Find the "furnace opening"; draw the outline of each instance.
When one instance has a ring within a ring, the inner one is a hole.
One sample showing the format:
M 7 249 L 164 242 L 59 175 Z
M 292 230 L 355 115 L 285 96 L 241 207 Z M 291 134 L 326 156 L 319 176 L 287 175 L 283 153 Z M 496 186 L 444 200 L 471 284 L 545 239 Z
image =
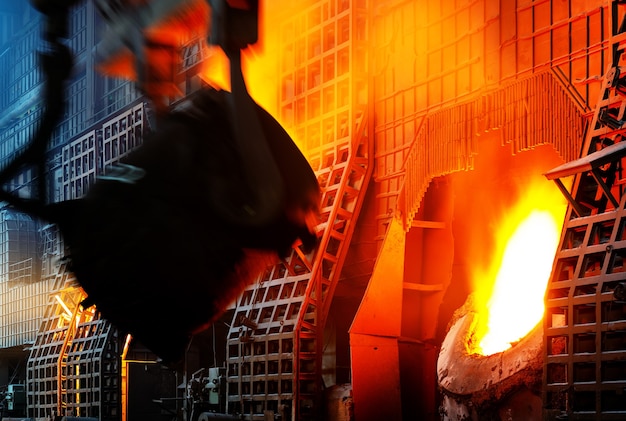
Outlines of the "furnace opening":
M 480 137 L 474 170 L 452 175 L 454 203 L 454 261 L 451 290 L 446 301 L 458 303 L 459 308 L 471 293 L 478 316 L 466 348 L 469 354 L 490 355 L 506 350 L 530 332 L 543 317 L 545 289 L 550 275 L 567 205 L 565 200 L 556 187 L 542 176 L 543 172 L 563 162 L 553 148 L 547 145 L 513 156 L 509 148 L 500 144 L 497 131 Z

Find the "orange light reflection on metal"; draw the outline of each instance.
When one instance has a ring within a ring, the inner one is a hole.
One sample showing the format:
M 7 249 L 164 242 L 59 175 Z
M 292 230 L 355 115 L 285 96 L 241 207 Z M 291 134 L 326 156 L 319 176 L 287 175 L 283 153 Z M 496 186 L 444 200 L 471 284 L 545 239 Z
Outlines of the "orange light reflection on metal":
M 132 340 L 132 335 L 128 333 L 125 339 L 125 340 L 121 357 L 123 361 L 125 360 L 129 349 L 131 340 Z
M 202 64 L 201 70 L 198 76 L 206 83 L 217 89 L 230 90 L 229 63 L 228 59 L 221 48 L 215 46 L 207 45 L 202 56 L 207 57 Z
M 67 317 L 67 318 L 71 318 L 73 313 L 62 299 L 59 294 L 55 294 L 54 298 L 56 299 L 59 304 L 64 310 Z

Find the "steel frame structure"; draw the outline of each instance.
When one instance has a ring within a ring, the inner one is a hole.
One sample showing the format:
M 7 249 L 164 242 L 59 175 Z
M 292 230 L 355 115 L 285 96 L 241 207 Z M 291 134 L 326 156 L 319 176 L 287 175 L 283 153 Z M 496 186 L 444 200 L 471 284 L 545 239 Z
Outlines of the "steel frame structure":
M 95 308 L 84 309 L 79 305 L 85 295 L 63 263 L 54 281 L 56 293 L 51 297 L 49 306 L 31 350 L 27 366 L 27 396 L 29 416 L 36 418 L 60 416 L 94 417 L 103 420 L 117 420 L 121 414 L 119 382 L 121 346 L 116 330 L 106 321 L 101 318 Z
M 603 79 L 598 102 L 584 140 L 582 157 L 547 172 L 546 177 L 555 181 L 568 200 L 569 206 L 546 295 L 546 313 L 544 319 L 544 351 L 543 402 L 546 419 L 597 420 L 617 420 L 626 417 L 626 402 L 623 398 L 623 391 L 626 385 L 626 302 L 620 294 L 624 287 L 626 247 L 626 196 L 624 168 L 626 161 L 626 143 L 622 142 L 626 127 L 626 95 L 622 56 L 626 39 L 626 4 L 622 1 L 611 1 L 609 9 L 611 28 L 609 43 L 611 58 L 610 67 Z M 574 176 L 572 191 L 565 187 L 564 179 Z
M 261 421 L 266 415 L 280 414 L 288 419 L 301 420 L 318 419 L 322 414 L 322 359 L 324 352 L 324 329 L 335 288 L 339 279 L 373 167 L 372 143 L 367 114 L 366 35 L 363 31 L 367 17 L 366 2 L 351 2 L 331 0 L 317 3 L 296 13 L 282 24 L 281 35 L 282 54 L 280 79 L 283 83 L 279 104 L 281 120 L 294 131 L 317 175 L 322 191 L 319 245 L 313 253 L 306 255 L 296 246 L 289 257 L 266 271 L 238 300 L 228 337 L 227 352 L 228 412 L 239 412 Z

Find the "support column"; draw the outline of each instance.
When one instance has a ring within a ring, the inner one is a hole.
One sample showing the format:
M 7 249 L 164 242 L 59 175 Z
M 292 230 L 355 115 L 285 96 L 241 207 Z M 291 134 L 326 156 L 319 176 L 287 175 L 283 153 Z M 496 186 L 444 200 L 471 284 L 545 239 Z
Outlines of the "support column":
M 399 221 L 394 218 L 390 224 L 365 295 L 350 329 L 353 392 L 354 398 L 354 413 L 356 421 L 382 419 L 402 419 L 402 408 L 400 390 L 399 338 L 401 334 L 401 326 L 405 241 L 405 233 Z

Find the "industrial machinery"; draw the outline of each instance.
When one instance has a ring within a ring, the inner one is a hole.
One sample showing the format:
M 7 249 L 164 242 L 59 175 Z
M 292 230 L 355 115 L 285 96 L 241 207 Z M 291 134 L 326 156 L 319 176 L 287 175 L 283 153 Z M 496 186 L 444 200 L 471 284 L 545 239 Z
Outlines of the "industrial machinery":
M 202 418 L 207 419 L 208 415 L 201 415 L 206 413 L 215 414 L 222 414 L 226 417 L 225 413 L 226 401 L 226 384 L 225 369 L 217 367 L 207 368 L 209 369 L 202 368 L 191 374 L 190 378 L 187 385 L 186 396 L 190 408 L 189 421 L 195 421 Z
M 26 415 L 26 387 L 22 384 L 9 384 L 5 392 L 0 392 L 0 420 L 5 416 L 10 417 L 22 417 Z
M 312 232 L 319 199 L 319 187 L 313 171 L 291 138 L 275 119 L 251 99 L 246 88 L 240 62 L 241 50 L 257 40 L 258 1 L 232 7 L 226 1 L 213 1 L 211 12 L 211 42 L 223 49 L 230 61 L 231 93 L 203 87 L 176 109 L 166 110 L 156 105 L 160 123 L 150 140 L 135 150 L 114 168 L 104 168 L 105 172 L 83 197 L 57 203 L 47 203 L 45 183 L 41 181 L 39 197 L 26 200 L 5 190 L 0 193 L 3 199 L 20 210 L 56 224 L 62 232 L 73 272 L 88 295 L 81 304 L 85 309 L 95 304 L 108 320 L 124 331 L 129 331 L 168 363 L 180 362 L 191 337 L 214 322 L 228 305 L 267 263 L 287 255 L 296 239 L 309 251 L 316 243 Z M 45 148 L 64 103 L 64 82 L 72 70 L 72 54 L 61 40 L 66 37 L 69 8 L 76 2 L 40 2 L 33 3 L 46 17 L 45 39 L 52 51 L 41 55 L 46 81 L 46 113 L 37 133 L 26 150 L 0 173 L 0 180 L 6 180 L 26 166 L 37 164 L 43 180 Z M 159 104 L 161 78 L 151 79 L 161 65 L 170 66 L 169 60 L 143 54 L 157 43 L 144 17 L 160 5 L 165 5 L 165 23 L 177 2 L 157 1 L 128 11 L 118 6 L 103 12 L 104 18 L 115 21 L 130 14 L 137 33 L 114 32 L 134 56 L 138 84 L 155 104 Z M 177 256 L 169 265 L 163 250 L 154 240 L 154 228 L 164 220 L 169 223 L 161 228 L 169 240 L 178 243 Z M 118 299 L 118 288 L 130 289 L 131 299 Z M 206 18 L 206 2 L 197 2 L 205 7 L 194 13 Z M 171 285 L 174 278 L 184 281 L 184 287 Z M 181 268 L 177 262 L 187 258 L 188 264 Z

